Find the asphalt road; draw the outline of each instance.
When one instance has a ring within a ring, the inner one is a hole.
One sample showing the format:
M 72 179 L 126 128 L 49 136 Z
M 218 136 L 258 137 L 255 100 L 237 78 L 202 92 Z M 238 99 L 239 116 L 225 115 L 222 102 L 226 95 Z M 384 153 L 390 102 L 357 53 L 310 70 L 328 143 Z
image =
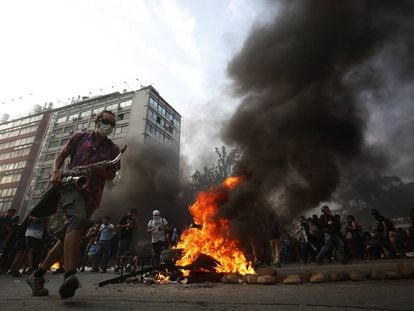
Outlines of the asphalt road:
M 14 278 L 8 275 L 0 275 L 0 310 L 153 310 L 172 310 L 176 311 L 197 310 L 414 310 L 414 279 L 375 281 L 371 280 L 359 282 L 348 281 L 337 283 L 286 285 L 280 283 L 275 285 L 249 285 L 245 284 L 235 285 L 216 283 L 148 285 L 140 283 L 136 284 L 129 284 L 125 283 L 98 287 L 97 283 L 103 280 L 114 277 L 113 273 L 101 274 L 87 272 L 78 274 L 83 286 L 77 292 L 75 297 L 62 301 L 58 294 L 58 288 L 62 280 L 62 275 L 47 274 L 48 281 L 45 286 L 50 289 L 50 297 L 32 297 L 31 292 L 24 278 Z M 370 263 L 363 263 L 344 266 L 333 265 L 315 266 L 289 265 L 278 270 L 279 275 L 283 275 L 307 271 L 318 272 L 338 270 L 356 269 L 367 270 L 376 268 L 394 269 L 399 261 L 395 260 L 383 260 Z

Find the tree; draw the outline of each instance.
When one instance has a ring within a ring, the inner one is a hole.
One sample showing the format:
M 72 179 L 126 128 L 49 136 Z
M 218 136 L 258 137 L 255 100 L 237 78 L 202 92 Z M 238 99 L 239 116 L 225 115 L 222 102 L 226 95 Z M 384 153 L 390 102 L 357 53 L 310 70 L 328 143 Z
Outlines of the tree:
M 197 170 L 191 177 L 191 187 L 193 198 L 199 191 L 206 190 L 212 186 L 220 184 L 228 177 L 232 175 L 235 167 L 240 157 L 240 153 L 237 149 L 233 149 L 228 153 L 225 146 L 222 146 L 221 149 L 215 147 L 215 151 L 217 156 L 217 162 L 209 166 L 204 166 L 202 170 Z
M 392 218 L 405 216 L 414 201 L 414 196 L 412 193 L 412 183 L 408 184 L 404 184 L 400 178 L 395 176 L 385 176 L 377 175 L 372 177 L 364 176 L 360 176 L 354 179 L 342 182 L 331 199 L 342 206 L 340 213 L 345 216 L 351 214 L 358 218 L 360 222 L 367 224 L 373 223 L 373 219 L 370 213 L 371 209 L 377 209 L 386 216 Z

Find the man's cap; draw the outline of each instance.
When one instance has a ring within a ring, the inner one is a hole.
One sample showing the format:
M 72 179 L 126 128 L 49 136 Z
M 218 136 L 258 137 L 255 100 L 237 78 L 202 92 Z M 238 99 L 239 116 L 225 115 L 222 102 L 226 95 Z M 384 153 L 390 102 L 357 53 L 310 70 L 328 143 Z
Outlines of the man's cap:
M 153 216 L 160 216 L 160 211 L 158 210 L 154 210 L 153 212 Z

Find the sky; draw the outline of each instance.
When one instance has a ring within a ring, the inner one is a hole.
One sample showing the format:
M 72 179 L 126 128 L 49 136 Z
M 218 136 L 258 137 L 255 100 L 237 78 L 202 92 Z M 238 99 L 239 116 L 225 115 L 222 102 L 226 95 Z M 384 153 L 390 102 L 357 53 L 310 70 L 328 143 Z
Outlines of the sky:
M 240 49 L 253 24 L 267 22 L 273 17 L 275 8 L 270 10 L 265 0 L 211 0 L 207 1 L 181 0 L 62 1 L 58 0 L 22 1 L 0 1 L 0 39 L 2 44 L 0 62 L 0 113 L 10 114 L 12 118 L 22 116 L 30 111 L 35 104 L 42 105 L 52 102 L 56 108 L 70 102 L 73 97 L 105 94 L 115 91 L 138 89 L 143 85 L 153 85 L 159 92 L 183 117 L 181 149 L 183 157 L 190 166 L 196 168 L 214 158 L 214 147 L 221 145 L 220 134 L 221 123 L 228 118 L 238 104 L 238 99 L 228 92 L 227 63 Z

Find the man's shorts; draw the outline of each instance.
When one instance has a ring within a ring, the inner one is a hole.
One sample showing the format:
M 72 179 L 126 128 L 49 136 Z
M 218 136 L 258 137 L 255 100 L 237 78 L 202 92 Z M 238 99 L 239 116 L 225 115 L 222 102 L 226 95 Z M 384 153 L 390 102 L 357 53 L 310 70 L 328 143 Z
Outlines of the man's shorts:
M 119 239 L 118 244 L 118 250 L 117 257 L 121 257 L 126 255 L 126 254 L 129 250 L 131 242 L 131 239 Z
M 89 219 L 89 215 L 87 214 L 85 198 L 72 184 L 67 186 L 63 186 L 60 192 L 59 204 L 64 212 L 66 219 L 65 224 L 66 230 L 66 234 L 76 229 L 83 229 L 89 226 L 94 223 Z
M 44 240 L 40 239 L 30 236 L 26 236 L 26 239 L 27 249 L 34 249 L 32 250 L 37 251 L 41 250 L 43 242 L 43 241 Z

